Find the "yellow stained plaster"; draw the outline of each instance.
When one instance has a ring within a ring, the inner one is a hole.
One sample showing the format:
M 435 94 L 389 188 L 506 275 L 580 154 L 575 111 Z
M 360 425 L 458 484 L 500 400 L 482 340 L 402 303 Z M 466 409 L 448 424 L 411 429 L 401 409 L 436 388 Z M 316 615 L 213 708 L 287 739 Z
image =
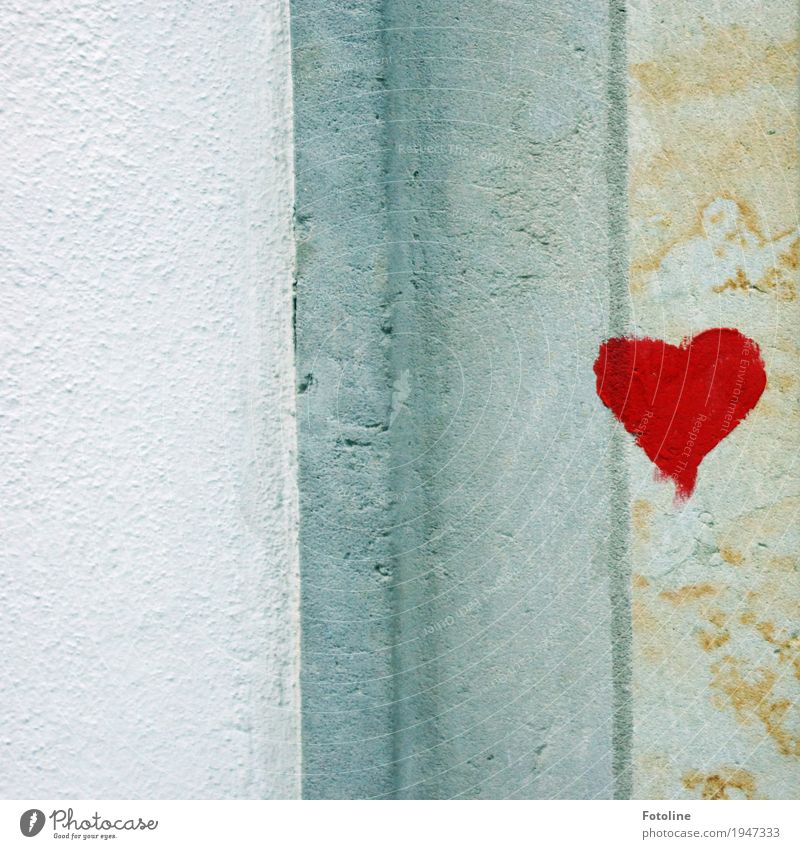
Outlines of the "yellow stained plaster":
M 635 448 L 630 451 L 633 589 L 634 795 L 646 798 L 795 798 L 800 792 L 800 542 L 796 529 L 800 515 L 800 421 L 800 354 L 795 340 L 800 329 L 797 292 L 800 240 L 798 225 L 798 25 L 796 4 L 772 0 L 755 13 L 752 4 L 727 0 L 710 11 L 682 1 L 659 0 L 629 9 L 630 276 L 633 330 L 673 341 L 710 326 L 735 326 L 758 341 L 767 366 L 768 387 L 761 402 L 739 429 L 704 460 L 693 500 L 679 510 L 650 479 L 648 463 Z

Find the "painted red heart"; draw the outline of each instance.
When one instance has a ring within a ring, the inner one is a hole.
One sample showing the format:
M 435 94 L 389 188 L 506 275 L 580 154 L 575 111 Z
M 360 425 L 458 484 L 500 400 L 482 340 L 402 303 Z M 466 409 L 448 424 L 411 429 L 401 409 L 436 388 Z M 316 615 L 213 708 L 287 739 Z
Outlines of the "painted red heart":
M 704 457 L 742 421 L 757 403 L 766 385 L 766 374 L 758 344 L 733 328 L 714 328 L 702 332 L 676 346 L 651 338 L 612 338 L 602 344 L 594 366 L 599 397 L 611 410 L 663 475 L 674 479 L 678 500 L 687 499 L 694 491 L 698 468 Z

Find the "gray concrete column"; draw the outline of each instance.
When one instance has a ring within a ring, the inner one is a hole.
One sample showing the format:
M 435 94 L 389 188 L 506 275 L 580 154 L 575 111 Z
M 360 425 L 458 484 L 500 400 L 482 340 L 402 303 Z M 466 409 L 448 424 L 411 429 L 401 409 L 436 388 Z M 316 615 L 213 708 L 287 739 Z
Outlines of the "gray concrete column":
M 621 25 L 603 2 L 567 0 L 547 4 L 361 3 L 297 0 L 293 3 L 298 263 L 296 328 L 299 402 L 303 648 L 304 793 L 310 797 L 607 797 L 628 792 L 627 609 L 624 523 L 611 521 L 624 496 L 610 417 L 595 397 L 592 365 L 599 341 L 624 323 L 623 172 L 618 129 L 625 117 L 608 104 L 617 84 Z

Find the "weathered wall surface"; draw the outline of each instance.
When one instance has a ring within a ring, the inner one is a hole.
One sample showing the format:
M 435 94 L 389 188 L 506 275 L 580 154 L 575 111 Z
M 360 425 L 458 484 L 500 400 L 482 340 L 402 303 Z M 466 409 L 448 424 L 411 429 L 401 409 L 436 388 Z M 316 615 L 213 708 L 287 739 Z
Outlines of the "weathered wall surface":
M 295 0 L 299 268 L 297 333 L 300 377 L 306 796 L 591 796 L 796 798 L 800 792 L 800 716 L 798 712 L 798 426 L 797 8 L 787 0 L 706 4 L 641 0 L 624 4 L 348 4 Z M 601 339 L 628 332 L 673 343 L 712 327 L 735 327 L 758 343 L 766 363 L 767 389 L 752 414 L 705 458 L 691 500 L 676 504 L 674 490 L 595 397 L 591 365 Z
M 797 530 L 800 490 L 797 459 L 800 373 L 797 274 L 799 255 L 797 129 L 798 10 L 795 1 L 780 0 L 756 4 L 731 0 L 716 4 L 653 0 L 629 4 L 629 40 L 631 330 L 675 342 L 708 327 L 736 327 L 759 344 L 766 365 L 767 389 L 752 414 L 703 461 L 695 493 L 685 506 L 674 505 L 672 486 L 652 480 L 652 466 L 635 446 L 628 455 L 634 584 L 634 796 L 649 798 L 797 798 L 800 794 L 800 663 L 800 551 Z
M 625 673 L 612 675 L 612 572 L 625 566 L 612 558 L 611 422 L 595 398 L 592 362 L 600 339 L 609 334 L 610 186 L 608 80 L 610 24 L 605 3 L 559 2 L 521 9 L 511 4 L 409 3 L 352 4 L 297 0 L 292 4 L 297 149 L 298 341 L 303 639 L 304 791 L 306 796 L 475 797 L 609 797 L 628 781 L 613 746 L 624 749 L 628 723 L 615 704 L 625 690 Z
M 393 785 L 393 631 L 391 589 L 390 455 L 386 436 L 392 413 L 403 397 L 402 383 L 393 394 L 388 348 L 392 325 L 387 307 L 388 269 L 385 246 L 387 229 L 382 137 L 385 115 L 382 93 L 385 58 L 382 50 L 380 3 L 360 3 L 356 10 L 322 0 L 292 5 L 292 34 L 295 89 L 298 421 L 301 534 L 303 743 L 303 789 L 305 795 L 355 797 L 391 794 Z
M 1 483 L 0 624 L 0 797 L 174 798 L 292 796 L 298 793 L 292 358 L 291 344 L 290 105 L 287 9 L 273 2 L 111 3 L 27 1 L 2 5 L 3 160 L 0 424 Z
M 297 381 L 301 434 L 305 796 L 792 798 L 800 793 L 798 689 L 798 423 L 797 8 L 787 0 L 686 2 L 487 4 L 294 0 L 297 101 Z M 287 9 L 271 3 L 145 5 L 32 2 L 3 9 L 6 183 L 0 228 L 4 268 L 0 445 L 3 460 L 0 577 L 3 725 L 0 796 L 288 797 L 299 793 L 294 447 L 291 329 L 290 150 Z M 595 397 L 592 364 L 600 340 L 627 330 L 673 341 L 715 325 L 737 327 L 759 343 L 767 366 L 768 388 L 753 414 L 705 459 L 694 496 L 683 506 Z

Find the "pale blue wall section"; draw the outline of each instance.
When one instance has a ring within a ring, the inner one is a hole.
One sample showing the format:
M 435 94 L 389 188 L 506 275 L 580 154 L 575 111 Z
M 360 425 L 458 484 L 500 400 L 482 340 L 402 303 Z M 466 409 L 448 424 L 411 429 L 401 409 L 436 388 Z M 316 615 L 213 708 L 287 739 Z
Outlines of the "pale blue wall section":
M 297 324 L 298 418 L 302 446 L 300 466 L 302 526 L 301 536 L 304 732 L 304 789 L 307 796 L 365 797 L 393 792 L 393 643 L 391 577 L 389 468 L 391 463 L 388 429 L 391 382 L 388 327 L 390 295 L 387 275 L 384 158 L 385 116 L 380 4 L 359 2 L 348 9 L 322 1 L 294 5 L 292 18 L 296 127 Z
M 603 2 L 373 4 L 295 0 L 293 5 L 298 221 L 297 353 L 299 386 L 305 796 L 609 797 L 614 793 L 612 632 L 609 537 L 611 529 L 610 421 L 595 399 L 591 363 L 609 324 L 608 15 Z

